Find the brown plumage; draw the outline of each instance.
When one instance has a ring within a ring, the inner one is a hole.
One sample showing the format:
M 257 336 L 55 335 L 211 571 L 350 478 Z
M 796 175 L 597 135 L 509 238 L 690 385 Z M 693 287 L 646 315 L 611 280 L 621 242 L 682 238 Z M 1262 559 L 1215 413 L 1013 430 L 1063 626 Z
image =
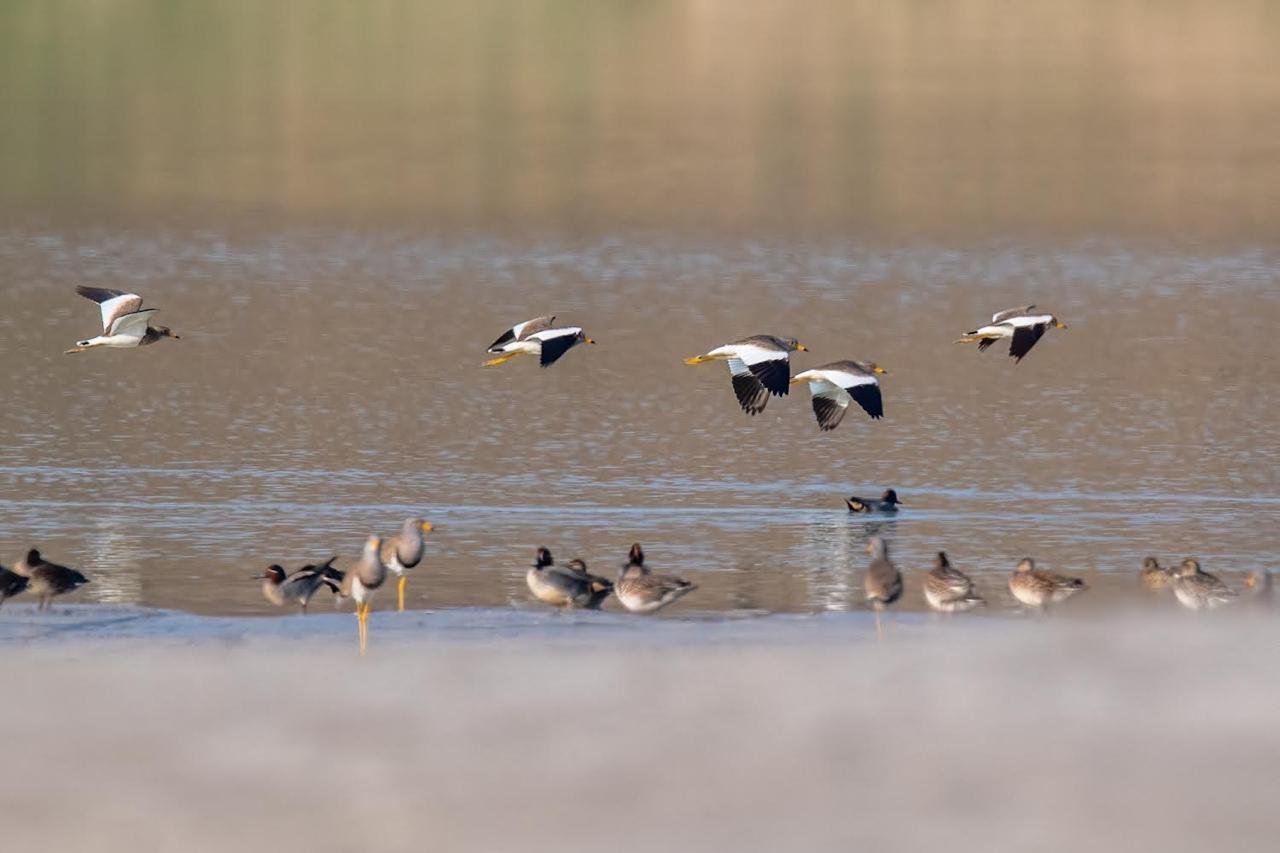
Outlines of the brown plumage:
M 655 574 L 644 563 L 645 557 L 640 543 L 636 543 L 630 548 L 628 563 L 622 568 L 615 589 L 615 595 L 627 610 L 640 613 L 652 613 L 670 604 L 697 588 L 691 582 L 671 575 Z
M 1216 576 L 1202 570 L 1198 561 L 1193 558 L 1186 558 L 1175 571 L 1172 586 L 1175 596 L 1184 607 L 1194 610 L 1211 610 L 1233 601 L 1238 595 Z
M 864 583 L 866 599 L 877 611 L 895 603 L 903 592 L 903 582 L 901 574 L 890 560 L 886 541 L 881 536 L 871 536 L 866 545 L 866 551 L 871 557 Z
M 1033 558 L 1026 557 L 1019 562 L 1009 581 L 1009 589 L 1014 598 L 1024 605 L 1042 610 L 1052 604 L 1061 602 L 1088 588 L 1083 580 L 1036 568 Z
M 1244 590 L 1253 602 L 1269 604 L 1273 599 L 1273 572 L 1269 569 L 1260 569 L 1247 572 L 1244 581 Z
M 985 600 L 978 594 L 971 579 L 962 572 L 952 567 L 945 552 L 939 551 L 936 556 L 934 568 L 926 575 L 923 585 L 925 598 L 930 607 L 941 612 L 951 613 L 968 611 L 981 604 L 985 604 Z
M 1173 580 L 1173 575 L 1169 570 L 1160 566 L 1157 559 L 1149 556 L 1143 560 L 1142 567 L 1140 571 L 1140 581 L 1146 589 L 1158 592 L 1170 588 Z
M 84 575 L 77 571 L 45 560 L 37 549 L 31 549 L 24 558 L 15 567 L 13 572 L 28 579 L 27 590 L 39 599 L 39 610 L 47 609 L 52 598 L 73 591 L 89 581 Z

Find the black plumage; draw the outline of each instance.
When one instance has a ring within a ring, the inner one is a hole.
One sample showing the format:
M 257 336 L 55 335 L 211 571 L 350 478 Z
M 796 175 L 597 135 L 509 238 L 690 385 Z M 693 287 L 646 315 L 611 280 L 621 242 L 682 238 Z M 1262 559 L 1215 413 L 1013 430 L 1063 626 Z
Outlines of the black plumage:
M 765 410 L 769 397 L 769 392 L 765 387 L 753 374 L 747 373 L 733 374 L 731 379 L 734 392 L 743 411 L 751 415 L 755 415 Z

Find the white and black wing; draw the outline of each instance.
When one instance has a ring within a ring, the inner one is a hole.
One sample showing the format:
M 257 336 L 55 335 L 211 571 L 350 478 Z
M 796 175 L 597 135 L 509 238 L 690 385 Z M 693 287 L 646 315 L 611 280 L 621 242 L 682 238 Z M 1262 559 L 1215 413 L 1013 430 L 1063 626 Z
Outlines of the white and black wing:
M 882 419 L 884 414 L 882 396 L 878 382 L 873 378 L 869 378 L 868 381 L 849 386 L 843 390 L 873 419 Z
M 1049 325 L 1048 321 L 1029 325 L 1015 325 L 1008 354 L 1018 362 L 1029 352 L 1045 333 Z
M 578 327 L 567 327 L 558 329 L 549 329 L 526 336 L 525 340 L 536 340 L 540 342 L 540 366 L 545 368 L 554 363 L 570 349 L 582 341 L 582 329 Z
M 504 351 L 504 346 L 512 342 L 526 339 L 538 332 L 544 331 L 550 328 L 555 319 L 555 315 L 536 318 L 516 324 L 501 335 L 487 348 L 489 353 L 500 353 Z
M 829 431 L 835 429 L 844 417 L 852 398 L 844 389 L 826 379 L 816 379 L 809 382 L 811 402 L 815 417 L 821 431 Z
M 101 312 L 104 334 L 108 335 L 115 334 L 112 330 L 113 325 L 122 317 L 139 311 L 143 303 L 142 298 L 136 294 L 112 289 L 83 286 L 77 286 L 75 290 L 78 294 L 99 304 Z
M 114 321 L 108 333 L 112 337 L 143 338 L 146 334 L 150 317 L 159 311 L 156 309 L 146 309 L 121 316 Z
M 820 427 L 824 431 L 834 429 L 843 418 L 851 402 L 855 402 L 873 419 L 883 418 L 883 403 L 879 384 L 875 376 L 853 362 L 837 362 L 823 368 L 815 369 L 809 382 L 813 408 Z M 807 374 L 801 373 L 801 378 L 809 378 Z
M 789 393 L 790 373 L 789 352 L 772 346 L 765 346 L 751 341 L 734 345 L 734 354 L 750 371 L 770 393 L 779 396 L 784 396 Z
M 739 358 L 733 357 L 727 360 L 730 371 L 733 389 L 743 411 L 753 416 L 764 411 L 770 396 L 770 392 L 745 362 Z
M 1007 309 L 998 312 L 993 315 L 991 321 L 991 325 L 999 324 L 1011 318 L 1028 314 L 1036 308 L 1035 304 L 1022 307 Z

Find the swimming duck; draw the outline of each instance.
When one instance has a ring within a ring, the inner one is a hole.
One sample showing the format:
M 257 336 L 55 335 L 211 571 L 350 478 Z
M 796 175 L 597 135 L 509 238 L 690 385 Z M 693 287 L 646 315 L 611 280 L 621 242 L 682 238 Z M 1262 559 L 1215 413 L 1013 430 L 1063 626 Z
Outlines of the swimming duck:
M 628 611 L 640 613 L 653 613 L 698 588 L 694 584 L 678 577 L 653 573 L 644 563 L 645 556 L 639 543 L 634 543 L 630 550 L 627 563 L 622 569 L 614 591 L 617 598 Z
M 1000 339 L 1010 338 L 1009 354 L 1017 362 L 1027 355 L 1049 328 L 1068 329 L 1067 325 L 1051 314 L 1033 314 L 1034 304 L 997 312 L 992 317 L 991 323 L 969 332 L 957 339 L 956 343 L 977 342 L 979 351 L 983 351 Z
M 1237 597 L 1237 593 L 1231 589 L 1217 577 L 1202 570 L 1198 560 L 1187 557 L 1174 572 L 1172 587 L 1176 598 L 1185 607 L 1192 610 L 1211 610 L 1231 602 Z
M 398 577 L 397 588 L 398 610 L 403 612 L 405 602 L 406 570 L 416 567 L 422 559 L 425 547 L 424 534 L 433 530 L 433 524 L 420 518 L 409 518 L 404 521 L 398 534 L 383 543 L 381 557 L 389 570 Z
M 939 551 L 936 556 L 934 568 L 926 575 L 923 585 L 925 598 L 930 607 L 941 612 L 952 613 L 968 611 L 981 604 L 985 604 L 985 599 L 977 593 L 972 580 L 965 574 L 951 565 L 945 552 Z
M 28 579 L 28 591 L 39 600 L 38 610 L 47 609 L 52 598 L 71 592 L 88 582 L 87 578 L 78 571 L 46 561 L 37 549 L 30 549 L 26 555 L 14 568 L 15 573 Z
M 533 595 L 540 601 L 561 607 L 591 609 L 598 609 L 604 600 L 613 590 L 613 584 L 605 578 L 588 573 L 585 562 L 578 559 L 571 560 L 566 566 L 556 566 L 550 551 L 543 546 L 537 549 L 535 563 L 526 573 L 526 582 Z
M 1008 586 L 1011 593 L 1021 604 L 1043 611 L 1051 604 L 1062 602 L 1088 588 L 1083 580 L 1036 568 L 1033 558 L 1027 557 L 1019 561 L 1009 580 Z
M 138 294 L 103 288 L 79 286 L 75 289 L 78 294 L 99 304 L 103 326 L 103 334 L 89 339 L 77 341 L 74 347 L 64 352 L 70 354 L 101 346 L 123 348 L 146 346 L 164 338 L 180 340 L 168 327 L 150 327 L 147 322 L 159 309 L 142 309 L 143 300 Z
M 716 360 L 727 361 L 731 374 L 732 387 L 743 411 L 755 416 L 764 410 L 771 395 L 784 396 L 789 393 L 790 377 L 789 354 L 794 351 L 807 351 L 806 347 L 794 338 L 783 338 L 771 335 L 755 335 L 713 349 L 704 354 L 683 359 L 685 364 L 694 365 Z
M 887 489 L 879 499 L 869 499 L 852 496 L 844 500 L 851 513 L 881 513 L 892 514 L 897 512 L 898 505 L 902 503 L 899 499 L 894 489 Z
M 834 430 L 844 417 L 851 403 L 856 402 L 871 419 L 881 419 L 884 413 L 881 393 L 877 376 L 888 372 L 872 362 L 842 360 L 802 371 L 790 379 L 791 384 L 807 382 L 811 393 L 811 403 L 820 431 Z

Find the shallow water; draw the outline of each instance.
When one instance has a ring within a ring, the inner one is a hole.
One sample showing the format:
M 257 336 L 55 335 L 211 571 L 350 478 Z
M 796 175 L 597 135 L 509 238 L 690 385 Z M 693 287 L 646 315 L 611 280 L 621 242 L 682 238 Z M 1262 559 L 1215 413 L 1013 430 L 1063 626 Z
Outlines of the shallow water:
M 94 578 L 78 599 L 222 614 L 270 613 L 250 573 L 355 552 L 364 537 L 420 512 L 439 526 L 409 590 L 412 607 L 500 607 L 527 600 L 521 576 L 538 544 L 610 574 L 638 539 L 655 566 L 694 578 L 702 588 L 673 612 L 809 612 L 858 608 L 865 536 L 886 534 L 901 567 L 919 572 L 942 547 L 1004 607 L 1004 575 L 1023 554 L 1122 595 L 1143 555 L 1195 556 L 1226 577 L 1274 562 L 1280 507 L 1277 462 L 1280 182 L 1265 140 L 1280 138 L 1280 59 L 1269 49 L 1279 22 L 1260 5 L 1181 4 L 1174 9 L 1085 5 L 1065 18 L 978 2 L 938 17 L 902 7 L 800 15 L 780 41 L 776 6 L 593 4 L 563 18 L 533 3 L 514 21 L 486 5 L 373 15 L 358 29 L 335 26 L 340 4 L 289 17 L 247 5 L 211 12 L 69 4 L 81 17 L 16 5 L 0 34 L 20 116 L 0 133 L 0 364 L 0 561 L 7 564 L 32 545 Z M 679 358 L 759 331 L 797 336 L 812 349 L 796 365 L 859 357 L 886 366 L 884 421 L 851 414 L 836 432 L 819 434 L 804 395 L 776 400 L 756 419 L 737 411 L 723 366 L 684 367 Z M 95 328 L 96 310 L 72 292 L 80 284 L 138 289 L 184 339 L 136 352 L 61 353 Z M 524 362 L 482 371 L 483 347 L 510 323 L 552 311 L 601 342 L 572 352 L 549 371 Z M 1071 325 L 1047 335 L 1021 364 L 950 343 L 997 308 L 1032 301 Z M 896 487 L 907 505 L 894 520 L 851 520 L 841 498 Z M 443 20 L 459 39 L 448 52 L 421 50 L 408 33 L 440 33 Z M 368 60 L 340 83 L 327 70 L 349 51 Z M 903 607 L 921 607 L 913 577 Z

